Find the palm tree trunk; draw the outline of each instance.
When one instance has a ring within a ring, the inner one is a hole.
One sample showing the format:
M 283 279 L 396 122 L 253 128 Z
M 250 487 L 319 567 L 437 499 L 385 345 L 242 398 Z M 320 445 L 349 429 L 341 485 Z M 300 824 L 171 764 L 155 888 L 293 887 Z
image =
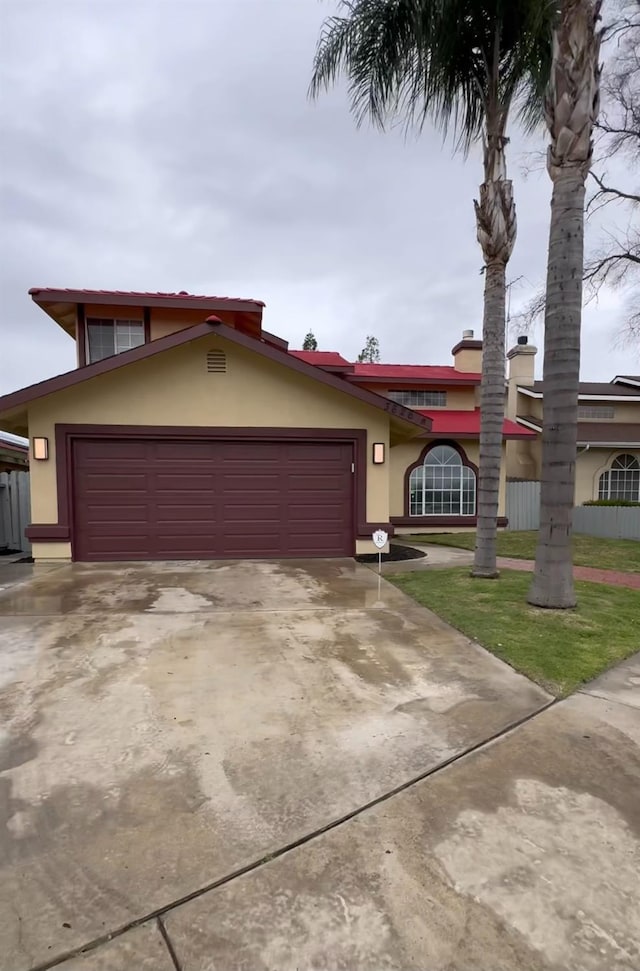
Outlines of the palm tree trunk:
M 574 503 L 583 264 L 585 183 L 592 157 L 592 133 L 599 107 L 599 53 L 601 33 L 597 28 L 602 0 L 562 0 L 560 17 L 553 36 L 553 59 L 545 112 L 551 139 L 548 152 L 547 166 L 553 182 L 545 312 L 544 378 L 540 524 L 533 581 L 527 599 L 534 605 L 551 608 L 572 608 L 576 602 L 573 580 L 571 539 L 572 513 Z
M 497 522 L 502 448 L 502 432 L 505 402 L 505 283 L 506 267 L 504 262 L 495 261 L 486 266 L 485 277 L 483 327 L 483 362 L 482 367 L 479 475 L 477 498 L 477 523 L 476 546 L 472 576 L 484 578 L 494 578 L 498 576 L 496 553 Z
M 574 505 L 582 291 L 585 187 L 584 176 L 578 168 L 570 167 L 554 181 L 548 260 L 544 343 L 542 465 L 540 519 L 534 579 L 528 596 L 529 603 L 543 607 L 570 608 L 575 606 L 571 545 L 572 510 Z
M 485 289 L 484 293 L 479 476 L 477 499 L 477 521 L 476 544 L 472 577 L 493 579 L 498 576 L 496 552 L 499 489 L 502 454 L 502 435 L 505 405 L 505 286 L 506 266 L 512 253 L 517 231 L 516 214 L 511 181 L 506 178 L 506 171 L 504 127 L 508 111 L 499 105 L 496 96 L 487 112 L 484 151 L 484 182 L 480 188 L 480 201 L 475 203 L 478 240 L 482 248 L 485 262 Z

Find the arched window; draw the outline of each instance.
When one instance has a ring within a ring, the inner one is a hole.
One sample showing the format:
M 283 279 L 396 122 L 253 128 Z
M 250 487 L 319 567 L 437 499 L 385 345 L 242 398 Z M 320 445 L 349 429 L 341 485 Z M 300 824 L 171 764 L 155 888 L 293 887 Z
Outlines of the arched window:
M 609 470 L 605 471 L 600 477 L 598 499 L 605 499 L 640 501 L 640 462 L 632 454 L 621 454 L 614 459 Z
M 468 516 L 475 515 L 476 499 L 476 477 L 474 471 L 463 463 L 460 454 L 450 445 L 435 445 L 427 454 L 422 465 L 412 470 L 409 481 L 409 515 L 414 516 L 444 515 L 455 516 Z

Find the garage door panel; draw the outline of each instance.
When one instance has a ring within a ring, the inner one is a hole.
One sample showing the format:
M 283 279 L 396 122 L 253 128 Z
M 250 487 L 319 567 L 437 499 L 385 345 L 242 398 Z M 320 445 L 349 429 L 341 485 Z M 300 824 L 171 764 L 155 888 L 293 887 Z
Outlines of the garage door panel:
M 200 490 L 209 492 L 216 486 L 216 476 L 214 470 L 210 469 L 202 471 L 191 469 L 186 480 L 183 473 L 179 471 L 170 474 L 157 472 L 153 475 L 155 491 L 174 491 L 181 496 L 187 493 L 196 492 Z
M 157 506 L 156 509 L 155 521 L 160 529 L 165 524 L 179 523 L 183 524 L 190 523 L 195 523 L 204 524 L 208 526 L 216 522 L 216 507 L 210 504 L 197 504 L 182 506 Z
M 131 504 L 121 505 L 103 504 L 105 505 L 92 505 L 86 507 L 83 518 L 86 523 L 91 524 L 105 523 L 111 525 L 116 522 L 140 522 L 147 523 L 148 519 L 148 508 L 146 504 L 135 505 Z
M 111 492 L 117 490 L 137 490 L 146 492 L 148 487 L 146 472 L 128 473 L 119 471 L 114 473 L 100 472 L 91 472 L 83 475 L 83 489 L 90 492 L 102 490 Z
M 276 441 L 226 441 L 130 440 L 80 440 L 75 442 L 73 490 L 74 520 L 73 553 L 77 560 L 308 556 L 337 556 L 354 554 L 352 471 L 353 450 L 352 443 Z

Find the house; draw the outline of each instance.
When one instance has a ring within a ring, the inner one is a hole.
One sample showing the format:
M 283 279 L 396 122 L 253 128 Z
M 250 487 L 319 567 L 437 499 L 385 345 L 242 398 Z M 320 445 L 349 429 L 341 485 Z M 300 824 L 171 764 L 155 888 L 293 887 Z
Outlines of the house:
M 575 504 L 579 505 L 594 499 L 620 499 L 640 502 L 640 376 L 618 375 L 610 382 L 580 382 L 578 398 L 578 449 L 576 463 Z M 521 426 L 534 432 L 536 438 L 511 440 L 507 444 L 507 477 L 512 480 L 536 480 L 541 478 L 542 443 L 541 438 L 544 395 L 544 382 L 534 380 L 534 363 L 537 350 L 522 336 L 508 354 L 509 364 L 507 416 Z
M 10 430 L 31 440 L 32 521 L 27 531 L 35 559 L 63 558 L 81 561 L 350 555 L 373 551 L 371 532 L 452 529 L 475 527 L 479 426 L 478 398 L 482 347 L 469 331 L 453 349 L 452 366 L 352 364 L 337 353 L 292 351 L 285 341 L 264 329 L 262 301 L 172 293 L 31 289 L 32 300 L 76 341 L 77 368 L 0 398 L 0 421 Z M 504 441 L 536 439 L 535 431 L 505 419 Z M 502 470 L 499 516 L 504 517 L 505 474 Z

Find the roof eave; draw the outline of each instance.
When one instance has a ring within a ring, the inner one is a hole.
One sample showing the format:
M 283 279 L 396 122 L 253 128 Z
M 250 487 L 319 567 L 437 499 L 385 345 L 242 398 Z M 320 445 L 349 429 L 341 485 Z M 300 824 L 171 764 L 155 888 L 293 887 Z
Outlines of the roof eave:
M 260 301 L 254 301 L 231 298 L 205 297 L 175 294 L 166 295 L 137 293 L 90 291 L 58 290 L 34 287 L 28 291 L 35 303 L 45 309 L 45 304 L 67 303 L 74 304 L 91 303 L 108 306 L 124 306 L 161 307 L 177 309 L 199 309 L 212 311 L 223 309 L 262 315 L 264 304 Z
M 214 333 L 236 344 L 361 401 L 387 413 L 389 417 L 421 430 L 429 430 L 432 426 L 431 420 L 374 392 L 353 386 L 344 379 L 305 362 L 272 345 L 242 333 L 214 318 L 210 321 L 178 331 L 130 350 L 0 397 L 0 417 L 25 413 L 24 407 L 34 401 L 96 377 Z
M 349 374 L 346 379 L 350 382 L 356 384 L 363 384 L 402 385 L 410 389 L 423 387 L 430 388 L 462 385 L 467 386 L 479 386 L 481 382 L 480 377 L 449 377 L 445 378 L 423 377 L 396 377 L 366 376 L 355 374 Z

